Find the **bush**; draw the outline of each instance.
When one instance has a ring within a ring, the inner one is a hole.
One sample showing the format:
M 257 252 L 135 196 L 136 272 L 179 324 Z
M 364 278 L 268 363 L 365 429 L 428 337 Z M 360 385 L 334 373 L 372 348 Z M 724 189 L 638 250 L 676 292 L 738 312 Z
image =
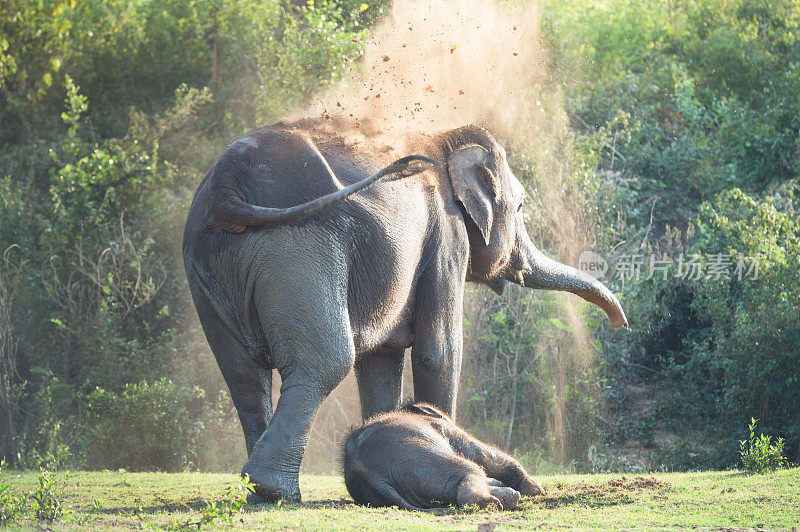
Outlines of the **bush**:
M 11 486 L 7 479 L 7 474 L 3 470 L 7 464 L 4 459 L 0 460 L 0 527 L 8 526 L 24 518 L 31 517 L 40 522 L 51 523 L 62 517 L 72 517 L 72 511 L 65 507 L 63 497 L 63 487 L 69 477 L 68 470 L 60 473 L 56 471 L 67 455 L 63 453 L 58 455 L 49 454 L 37 477 L 37 486 L 27 494 L 21 495 L 16 495 L 11 492 Z
M 768 430 L 786 435 L 786 450 L 791 458 L 800 454 L 800 399 L 796 392 L 800 377 L 800 352 L 786 346 L 795 346 L 800 338 L 800 262 L 800 221 L 791 210 L 782 208 L 791 192 L 762 201 L 734 188 L 700 207 L 693 244 L 686 252 L 702 257 L 701 272 L 717 259 L 730 262 L 726 275 L 701 274 L 698 280 L 676 277 L 674 267 L 664 281 L 659 275 L 633 284 L 627 293 L 635 295 L 642 321 L 651 325 L 637 332 L 619 356 L 636 367 L 647 366 L 650 370 L 645 376 L 662 390 L 658 414 L 674 429 L 700 437 L 696 427 L 704 425 L 703 446 L 715 450 L 708 465 L 716 467 L 734 467 L 738 461 L 738 439 L 727 430 L 743 412 L 754 418 L 757 414 Z
M 526 457 L 526 461 L 535 461 L 540 468 L 590 468 L 589 449 L 602 439 L 603 410 L 599 400 L 601 391 L 596 368 L 588 357 L 591 348 L 584 340 L 580 332 L 565 324 L 566 314 L 557 295 L 509 289 L 502 298 L 490 296 L 486 287 L 468 291 L 469 306 L 474 311 L 466 316 L 465 330 L 467 335 L 464 359 L 465 367 L 458 413 L 461 420 L 476 437 Z M 547 464 L 535 457 L 540 454 L 546 448 L 553 463 Z M 592 327 L 599 327 L 599 323 L 591 318 L 587 320 Z
M 708 381 L 697 380 L 695 386 L 701 386 L 712 392 L 715 400 L 708 412 L 722 427 L 733 426 L 740 413 L 757 414 L 770 431 L 787 434 L 789 450 L 795 457 L 800 450 L 800 398 L 796 393 L 800 378 L 800 351 L 786 346 L 796 346 L 800 337 L 800 264 L 800 221 L 792 212 L 782 211 L 770 200 L 760 201 L 736 189 L 720 195 L 714 203 L 703 205 L 699 219 L 697 250 L 702 250 L 705 256 L 728 255 L 734 264 L 744 257 L 751 257 L 758 270 L 743 276 L 733 275 L 730 279 L 707 277 L 697 284 L 693 308 L 697 314 L 705 317 L 711 323 L 708 329 L 698 331 L 691 344 L 691 356 L 684 375 L 705 375 Z
M 123 468 L 131 470 L 150 470 L 179 471 L 194 467 L 196 463 L 196 452 L 203 427 L 201 418 L 204 393 L 199 387 L 180 386 L 165 378 L 126 385 L 116 392 L 97 387 L 87 398 L 86 403 L 89 430 L 80 445 L 86 468 Z
M 215 399 L 212 393 L 207 394 L 203 403 L 203 436 L 198 443 L 197 452 L 197 465 L 202 471 L 225 472 L 237 471 L 247 459 L 246 449 L 241 425 L 233 403 L 227 390 L 219 390 Z
M 23 517 L 25 513 L 25 497 L 12 493 L 11 488 L 11 484 L 8 480 L 7 474 L 4 470 L 6 463 L 6 459 L 0 459 L 0 527 L 7 527 Z
M 67 479 L 70 473 L 64 472 L 63 477 L 59 477 L 56 473 L 43 469 L 37 477 L 38 486 L 29 494 L 29 501 L 32 513 L 36 520 L 41 522 L 52 523 L 64 515 L 64 510 L 63 497 L 59 489 Z
M 193 390 L 176 384 L 168 391 L 155 380 L 172 371 L 210 391 L 225 385 L 203 340 L 196 350 L 196 338 L 203 338 L 189 297 L 179 250 L 184 217 L 201 175 L 232 139 L 262 122 L 283 118 L 289 106 L 303 106 L 317 89 L 340 78 L 362 53 L 365 24 L 381 15 L 383 2 L 291 3 L 232 0 L 198 4 L 169 1 L 89 2 L 11 0 L 0 5 L 0 224 L 0 251 L 18 244 L 22 260 L 30 266 L 20 278 L 13 323 L 4 326 L 18 339 L 18 365 L 12 375 L 0 374 L 27 407 L 14 409 L 13 449 L 1 451 L 17 467 L 36 467 L 46 453 L 64 444 L 76 451 L 76 459 L 91 467 L 178 468 L 199 466 L 228 471 L 239 468 L 243 453 L 229 452 L 232 445 L 241 450 L 241 432 L 226 396 L 201 408 Z M 145 386 L 156 386 L 176 400 L 163 413 L 189 425 L 170 431 L 164 450 L 146 446 L 140 460 L 128 448 L 116 453 L 110 434 L 122 434 L 126 399 L 147 403 Z M 196 446 L 196 425 L 206 423 L 215 436 Z M 84 430 L 87 417 L 93 425 L 89 434 L 108 433 L 93 445 Z M 181 408 L 203 416 L 181 416 Z
M 684 5 L 646 0 L 624 0 L 601 4 L 584 0 L 576 0 L 565 6 L 558 4 L 544 10 L 548 31 L 553 32 L 555 61 L 570 79 L 581 79 L 568 94 L 569 107 L 580 130 L 583 124 L 601 128 L 608 126 L 609 141 L 624 158 L 617 163 L 625 178 L 617 185 L 645 205 L 657 199 L 652 218 L 657 236 L 667 223 L 685 228 L 704 201 L 710 201 L 719 193 L 737 186 L 749 192 L 764 193 L 770 185 L 796 178 L 800 163 L 797 141 L 800 127 L 800 82 L 797 37 L 800 26 L 800 11 L 792 0 L 739 0 L 721 3 L 699 2 Z M 647 226 L 650 216 L 648 208 L 634 212 L 637 227 Z
M 784 442 L 783 438 L 778 438 L 772 444 L 772 438 L 762 433 L 756 438 L 755 431 L 757 420 L 751 418 L 749 429 L 749 439 L 740 441 L 740 452 L 742 464 L 745 470 L 751 473 L 761 474 L 786 466 L 787 461 L 783 454 L 783 448 Z

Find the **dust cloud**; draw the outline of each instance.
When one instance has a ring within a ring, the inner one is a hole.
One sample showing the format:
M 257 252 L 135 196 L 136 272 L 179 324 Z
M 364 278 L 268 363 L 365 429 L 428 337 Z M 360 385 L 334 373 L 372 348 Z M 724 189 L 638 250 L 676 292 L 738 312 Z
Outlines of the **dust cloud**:
M 545 69 L 541 42 L 538 36 L 539 16 L 535 5 L 502 6 L 489 0 L 477 0 L 472 2 L 412 1 L 395 3 L 390 13 L 367 41 L 364 57 L 351 70 L 348 78 L 321 95 L 302 114 L 306 116 L 339 116 L 353 119 L 364 132 L 386 134 L 390 143 L 402 145 L 404 136 L 410 132 L 432 132 L 477 123 L 501 135 L 511 131 L 530 103 L 529 88 L 543 79 Z

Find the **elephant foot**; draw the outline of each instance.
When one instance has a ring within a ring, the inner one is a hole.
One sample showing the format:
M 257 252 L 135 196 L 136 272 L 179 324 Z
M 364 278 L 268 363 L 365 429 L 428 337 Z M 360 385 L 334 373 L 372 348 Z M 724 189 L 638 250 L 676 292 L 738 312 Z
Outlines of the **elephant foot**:
M 544 492 L 544 488 L 537 481 L 530 477 L 527 477 L 521 481 L 518 490 L 522 496 L 526 496 L 530 497 L 545 493 Z
M 242 471 L 242 475 L 248 474 L 254 486 L 255 493 L 249 493 L 246 501 L 250 504 L 258 504 L 276 502 L 279 500 L 290 502 L 301 502 L 301 496 L 299 488 L 298 475 L 292 475 L 280 474 L 250 467 L 249 461 L 245 465 Z
M 497 487 L 493 486 L 489 488 L 489 490 L 492 496 L 496 498 L 501 502 L 503 510 L 512 510 L 518 506 L 520 499 L 520 493 L 512 488 L 503 486 L 504 487 Z
M 545 493 L 544 492 L 544 488 L 537 481 L 526 475 L 514 489 L 523 497 L 531 497 Z M 492 487 L 505 487 L 505 485 L 500 481 L 494 478 L 489 477 L 487 480 L 487 484 L 490 488 L 490 492 Z
M 476 474 L 469 474 L 459 485 L 457 491 L 457 506 L 462 507 L 476 505 L 481 509 L 490 508 L 498 510 L 503 510 L 503 504 L 500 499 L 496 497 L 490 492 L 485 479 Z M 490 488 L 493 489 L 503 489 L 501 488 Z

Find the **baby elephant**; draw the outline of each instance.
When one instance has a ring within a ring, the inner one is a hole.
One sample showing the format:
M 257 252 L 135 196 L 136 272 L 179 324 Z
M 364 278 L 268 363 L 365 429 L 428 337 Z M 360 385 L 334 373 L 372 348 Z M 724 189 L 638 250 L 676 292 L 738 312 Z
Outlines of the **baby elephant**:
M 543 492 L 541 485 L 531 478 L 517 461 L 497 448 L 483 443 L 463 431 L 445 414 L 429 404 L 413 403 L 395 411 L 376 416 L 349 435 L 344 448 L 344 472 L 346 488 L 357 504 L 375 506 L 397 506 L 404 509 L 421 510 L 450 505 L 462 506 L 476 504 L 481 508 L 492 506 L 502 509 L 516 508 L 521 495 L 532 496 Z

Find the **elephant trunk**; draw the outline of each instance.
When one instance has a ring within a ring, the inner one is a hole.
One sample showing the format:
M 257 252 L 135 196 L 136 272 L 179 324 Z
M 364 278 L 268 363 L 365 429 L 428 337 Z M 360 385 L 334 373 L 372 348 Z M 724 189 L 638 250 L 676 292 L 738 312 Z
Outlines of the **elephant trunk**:
M 608 288 L 596 279 L 581 271 L 553 260 L 543 254 L 531 241 L 524 231 L 518 247 L 519 260 L 512 261 L 508 279 L 530 288 L 550 290 L 567 291 L 577 295 L 601 308 L 608 316 L 611 326 L 615 328 L 628 327 L 628 323 L 622 307 L 616 297 L 610 292 Z

